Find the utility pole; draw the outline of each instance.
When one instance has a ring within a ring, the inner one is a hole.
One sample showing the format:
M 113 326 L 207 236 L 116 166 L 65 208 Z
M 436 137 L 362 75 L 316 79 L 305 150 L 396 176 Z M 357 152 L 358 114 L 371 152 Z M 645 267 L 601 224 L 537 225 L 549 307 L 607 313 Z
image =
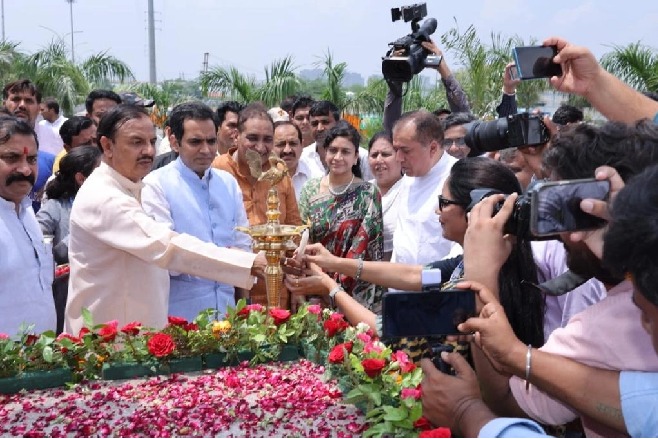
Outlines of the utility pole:
M 2 31 L 2 37 L 3 43 L 6 39 L 5 36 L 5 25 L 4 4 L 4 0 L 1 0 L 1 11 Z
M 204 54 L 203 67 L 203 71 L 204 73 L 208 71 L 209 53 L 210 52 L 205 52 Z
M 73 7 L 72 7 L 74 0 L 65 0 L 69 3 L 70 9 L 70 15 L 71 37 L 71 47 L 72 63 L 75 64 L 75 60 L 74 41 L 74 34 L 73 13 Z M 4 24 L 3 26 L 3 33 L 4 31 Z M 3 34 L 3 38 L 4 40 L 4 36 Z
M 148 26 L 149 48 L 149 61 L 150 83 L 154 85 L 157 83 L 156 66 L 155 36 L 154 4 L 154 0 L 148 0 Z

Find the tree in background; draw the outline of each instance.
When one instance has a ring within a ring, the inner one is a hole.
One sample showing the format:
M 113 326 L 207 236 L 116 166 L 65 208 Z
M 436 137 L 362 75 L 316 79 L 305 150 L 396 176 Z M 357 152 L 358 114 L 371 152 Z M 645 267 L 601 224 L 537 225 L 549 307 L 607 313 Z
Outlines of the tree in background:
M 613 51 L 604 55 L 601 59 L 601 63 L 606 70 L 618 77 L 631 86 L 639 90 L 644 91 L 658 92 L 658 55 L 655 49 L 643 44 L 639 41 L 625 46 L 613 46 Z

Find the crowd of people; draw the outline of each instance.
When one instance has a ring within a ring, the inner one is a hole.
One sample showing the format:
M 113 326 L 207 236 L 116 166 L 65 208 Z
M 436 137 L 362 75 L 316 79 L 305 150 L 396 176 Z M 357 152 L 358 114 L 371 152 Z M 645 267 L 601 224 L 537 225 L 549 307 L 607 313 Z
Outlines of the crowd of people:
M 274 153 L 287 165 L 287 174 L 277 184 L 282 224 L 309 225 L 309 244 L 298 258 L 281 257 L 286 272 L 281 306 L 294 308 L 303 301 L 318 301 L 341 312 L 352 324 L 365 323 L 382 335 L 382 302 L 387 291 L 422 291 L 436 285 L 472 290 L 476 296 L 476 315 L 461 323 L 459 340 L 442 337 L 440 341 L 456 351 L 440 353 L 454 374 L 441 373 L 427 356 L 434 339 L 385 340 L 406 349 L 423 368 L 422 398 L 424 416 L 438 426 L 447 426 L 465 436 L 523 437 L 572 434 L 645 437 L 658 435 L 658 377 L 658 301 L 653 282 L 658 274 L 658 166 L 658 103 L 605 71 L 589 50 L 552 37 L 543 44 L 556 45 L 563 76 L 549 78 L 555 90 L 585 97 L 608 121 L 597 125 L 583 121 L 583 111 L 564 105 L 543 122 L 552 135 L 546 144 L 504 149 L 484 154 L 467 140 L 473 116 L 466 95 L 443 57 L 436 68 L 445 87 L 449 108 L 402 111 L 402 84 L 390 82 L 384 109 L 383 131 L 368 139 L 342 117 L 334 102 L 293 95 L 271 110 L 259 103 L 224 102 L 215 110 L 198 101 L 179 104 L 168 115 L 161 143 L 145 107 L 153 104 L 132 94 L 121 96 L 109 90 L 94 90 L 87 96 L 85 116 L 64 117 L 55 98 L 43 98 L 35 84 L 24 78 L 4 86 L 0 133 L 0 333 L 57 331 L 78 335 L 87 310 L 97 324 L 116 319 L 121 325 L 136 321 L 147 327 L 163 328 L 169 314 L 191 319 L 209 307 L 221 316 L 241 298 L 265 304 L 265 254 L 253 252 L 251 238 L 236 228 L 265 224 L 270 183 L 256 175 L 270 170 Z M 609 180 L 612 192 L 607 200 L 579 199 L 582 212 L 605 219 L 602 229 L 566 232 L 540 240 L 508 228 L 512 217 L 518 222 L 518 197 L 539 182 L 584 179 Z M 502 97 L 496 112 L 502 118 L 517 114 L 515 91 L 520 81 L 511 77 L 509 64 L 502 73 Z M 54 266 L 68 263 L 69 277 L 54 279 Z M 424 42 L 427 51 L 442 55 L 434 42 Z

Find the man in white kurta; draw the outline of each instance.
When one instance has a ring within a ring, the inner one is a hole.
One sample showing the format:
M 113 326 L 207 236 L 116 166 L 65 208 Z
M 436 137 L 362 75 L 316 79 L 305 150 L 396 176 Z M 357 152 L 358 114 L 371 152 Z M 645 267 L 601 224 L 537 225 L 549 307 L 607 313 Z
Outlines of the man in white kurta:
M 83 327 L 82 310 L 87 308 L 91 313 L 96 324 L 118 319 L 120 326 L 136 320 L 148 327 L 161 328 L 166 326 L 169 294 L 169 270 L 215 280 L 248 289 L 254 284 L 252 274 L 264 266 L 264 258 L 249 252 L 218 247 L 189 235 L 174 232 L 166 224 L 158 222 L 146 214 L 141 205 L 142 179 L 150 170 L 155 152 L 155 129 L 144 110 L 135 106 L 121 105 L 110 110 L 102 118 L 98 128 L 98 138 L 104 152 L 104 162 L 90 176 L 77 194 L 71 214 L 69 257 L 71 270 L 68 299 L 65 318 L 65 332 L 76 334 Z
M 411 264 L 425 264 L 461 254 L 461 246 L 444 238 L 442 232 L 442 228 L 437 215 L 438 197 L 456 159 L 445 153 L 441 144 L 443 139 L 440 121 L 429 112 L 421 110 L 403 116 L 396 123 L 393 130 L 393 146 L 396 152 L 396 159 L 400 161 L 405 175 L 402 179 L 398 204 L 398 220 L 394 233 L 392 262 Z

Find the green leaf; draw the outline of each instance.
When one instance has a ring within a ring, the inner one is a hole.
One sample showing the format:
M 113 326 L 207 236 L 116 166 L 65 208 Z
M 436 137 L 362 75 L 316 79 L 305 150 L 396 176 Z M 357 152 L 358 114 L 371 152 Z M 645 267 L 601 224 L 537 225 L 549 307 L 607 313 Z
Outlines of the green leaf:
M 382 423 L 381 424 L 377 424 L 368 429 L 363 433 L 364 437 L 385 437 L 387 433 L 391 432 L 387 429 L 386 424 Z
M 381 404 L 381 392 L 372 392 L 368 394 L 369 399 L 377 406 L 380 406 Z
M 53 350 L 51 346 L 47 346 L 43 348 L 42 354 L 43 358 L 46 362 L 51 363 L 53 362 Z
M 256 343 L 262 343 L 266 340 L 266 336 L 263 334 L 256 334 L 253 339 Z
M 384 420 L 394 422 L 401 421 L 408 417 L 408 412 L 406 408 L 402 407 L 398 408 L 394 408 L 389 406 L 383 406 L 385 413 Z
M 82 314 L 84 326 L 90 329 L 93 328 L 94 325 L 93 321 L 93 317 L 91 313 L 87 308 L 83 308 L 82 310 Z

